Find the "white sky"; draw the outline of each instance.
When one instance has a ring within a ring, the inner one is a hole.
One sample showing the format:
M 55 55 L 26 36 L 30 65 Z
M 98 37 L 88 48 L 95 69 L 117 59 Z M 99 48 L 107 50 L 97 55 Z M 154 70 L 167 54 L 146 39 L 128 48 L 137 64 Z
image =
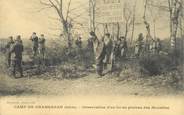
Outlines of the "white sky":
M 24 38 L 28 38 L 32 33 L 32 32 L 36 32 L 39 34 L 43 33 L 47 36 L 49 37 L 59 33 L 59 31 L 55 31 L 50 28 L 59 28 L 57 27 L 59 24 L 47 17 L 56 17 L 56 16 L 55 12 L 51 9 L 45 10 L 41 12 L 37 12 L 38 9 L 42 7 L 39 3 L 39 0 L 0 0 L 0 37 L 6 37 L 11 35 L 15 36 L 19 34 L 23 36 Z M 72 3 L 71 9 L 77 7 L 77 10 L 73 11 L 72 13 L 72 17 L 75 17 L 75 21 L 80 22 L 85 22 L 85 26 L 82 30 L 82 34 L 87 33 L 87 26 L 88 20 L 87 22 L 88 16 L 88 0 L 73 0 Z M 165 37 L 169 36 L 168 31 L 169 33 L 168 24 L 165 20 L 159 20 L 156 24 L 157 30 L 157 35 L 161 37 Z M 137 13 L 137 17 L 142 17 L 142 13 L 143 9 L 142 7 L 143 3 L 143 0 L 137 0 L 137 10 L 136 8 Z M 139 32 L 145 32 L 145 29 L 143 25 L 139 26 L 136 26 L 135 30 L 136 29 L 135 35 L 136 37 Z M 76 18 L 76 16 L 82 14 L 80 18 Z

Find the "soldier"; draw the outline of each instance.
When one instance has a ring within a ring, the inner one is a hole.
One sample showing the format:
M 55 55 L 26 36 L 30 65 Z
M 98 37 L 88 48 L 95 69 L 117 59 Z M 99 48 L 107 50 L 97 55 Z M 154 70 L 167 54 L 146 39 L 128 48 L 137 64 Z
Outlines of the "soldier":
M 87 47 L 86 56 L 88 57 L 85 58 L 86 60 L 85 59 L 86 63 L 86 68 L 88 68 L 92 67 L 92 66 L 94 63 L 94 55 L 93 42 L 93 37 L 90 35 L 87 41 Z
M 110 34 L 108 33 L 106 33 L 104 38 L 103 39 L 104 43 L 105 47 L 104 45 L 105 49 L 105 59 L 103 60 L 104 64 L 104 68 L 107 68 L 107 64 L 111 63 L 110 62 L 110 59 L 112 51 L 113 45 L 112 39 L 110 38 Z
M 22 43 L 21 40 L 22 42 L 21 37 L 19 34 L 16 39 L 15 43 L 11 50 L 11 53 L 14 53 L 15 55 L 13 62 L 14 62 L 13 65 L 13 76 L 16 76 L 16 68 L 18 68 L 18 70 L 20 73 L 21 77 L 23 77 L 22 61 L 22 55 L 24 48 Z
M 37 56 L 38 50 L 38 38 L 35 32 L 33 32 L 32 37 L 31 35 L 30 39 L 33 43 L 33 48 L 32 46 L 33 53 L 33 57 Z
M 156 52 L 156 41 L 153 39 L 152 39 L 150 44 L 150 48 L 148 49 L 150 49 L 150 53 L 155 54 Z
M 46 42 L 44 35 L 45 34 L 41 34 L 41 35 L 38 42 L 39 43 L 38 50 L 39 48 L 39 53 L 43 60 L 45 57 L 45 40 Z
M 156 53 L 159 54 L 161 50 L 162 47 L 160 39 L 158 38 L 156 41 Z
M 8 63 L 8 67 L 12 66 L 11 65 L 11 51 L 10 51 L 14 43 L 15 43 L 12 36 L 11 37 L 10 35 L 9 40 L 6 46 L 7 59 Z
M 135 56 L 138 57 L 142 54 L 140 53 L 143 53 L 144 42 L 143 41 L 144 37 L 143 39 L 143 35 L 144 34 L 140 33 L 137 41 L 136 40 L 135 51 Z
M 78 55 L 77 56 L 79 60 L 82 59 L 82 38 L 79 36 L 75 41 L 75 43 L 77 47 L 77 53 Z
M 90 38 L 89 36 L 87 43 L 88 41 L 87 46 L 88 49 L 93 51 L 93 43 L 91 35 Z
M 126 56 L 127 50 L 128 48 L 126 38 L 123 36 L 121 36 L 120 39 L 121 40 L 120 45 L 121 57 L 125 58 Z
M 76 39 L 75 43 L 76 45 L 80 50 L 82 47 L 82 38 L 80 36 Z
M 116 65 L 119 61 L 121 57 L 121 45 L 122 39 L 118 38 L 120 39 L 116 39 L 118 40 L 114 41 L 113 46 L 111 57 L 111 72 L 114 72 L 116 68 Z
M 95 34 L 94 32 L 90 32 L 91 38 L 93 42 L 93 46 L 95 54 L 96 64 L 96 70 L 98 75 L 103 76 L 104 75 L 103 72 L 103 64 L 104 66 L 103 61 L 105 58 L 105 51 L 106 53 L 105 48 L 105 44 L 102 38 L 100 41 Z

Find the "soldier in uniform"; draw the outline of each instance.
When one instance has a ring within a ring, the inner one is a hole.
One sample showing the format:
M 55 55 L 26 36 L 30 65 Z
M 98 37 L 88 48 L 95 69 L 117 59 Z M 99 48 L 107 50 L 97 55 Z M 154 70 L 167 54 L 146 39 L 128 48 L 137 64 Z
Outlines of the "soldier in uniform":
M 111 72 L 114 72 L 116 68 L 116 65 L 119 61 L 121 57 L 121 44 L 122 40 L 120 38 L 118 39 L 117 40 L 113 42 L 113 47 L 111 57 Z
M 45 34 L 41 34 L 41 35 L 38 42 L 39 44 L 38 48 L 39 52 L 39 53 L 43 60 L 45 57 L 45 40 L 46 42 L 44 35 Z
M 16 68 L 18 68 L 18 70 L 20 73 L 21 77 L 23 77 L 22 61 L 22 54 L 24 50 L 24 49 L 23 45 L 21 41 L 22 41 L 21 38 L 21 37 L 19 34 L 16 39 L 15 43 L 12 48 L 11 51 L 11 53 L 14 53 L 15 55 L 13 62 L 14 62 L 13 65 L 13 75 L 16 76 Z
M 87 48 L 86 55 L 88 57 L 84 58 L 86 59 L 86 68 L 89 68 L 93 66 L 94 62 L 94 54 L 93 41 L 93 36 L 89 35 L 89 37 L 87 41 L 87 46 L 86 50 Z
M 95 34 L 94 32 L 90 32 L 91 38 L 93 42 L 93 46 L 95 54 L 96 66 L 96 70 L 98 75 L 103 76 L 104 75 L 103 72 L 103 64 L 104 66 L 103 61 L 105 58 L 105 51 L 106 53 L 105 48 L 105 44 L 103 39 L 99 40 Z
M 78 37 L 75 42 L 76 46 L 80 49 L 82 48 L 82 38 L 80 37 Z
M 144 34 L 140 33 L 137 41 L 136 40 L 135 51 L 135 56 L 138 57 L 142 54 L 140 53 L 143 53 L 144 43 L 143 41 L 144 37 L 143 39 L 143 35 Z
M 77 57 L 80 59 L 82 59 L 82 38 L 79 36 L 75 41 L 75 43 L 77 47 L 77 55 L 78 53 Z
M 33 45 L 32 49 L 33 51 L 33 55 L 34 57 L 37 56 L 38 50 L 38 38 L 35 32 L 33 32 L 32 36 L 30 38 L 31 42 L 32 40 Z
M 150 44 L 150 48 L 148 49 L 150 49 L 150 53 L 153 54 L 157 53 L 156 52 L 156 41 L 153 39 L 152 39 Z
M 11 65 L 11 51 L 10 51 L 14 43 L 15 43 L 12 36 L 11 37 L 10 35 L 9 40 L 6 46 L 7 59 L 8 63 L 8 67 L 12 66 Z
M 104 64 L 104 68 L 107 68 L 107 64 L 111 63 L 110 62 L 110 59 L 113 47 L 113 42 L 111 38 L 109 33 L 106 33 L 104 38 L 103 38 L 105 50 L 105 59 L 103 60 Z
M 88 39 L 87 44 L 87 48 L 92 50 L 93 52 L 93 43 L 91 35 Z
M 121 36 L 120 39 L 121 43 L 120 41 L 120 45 L 121 57 L 124 58 L 126 57 L 127 50 L 128 48 L 126 38 L 123 36 Z
M 126 40 L 124 36 L 121 36 L 121 37 L 116 40 L 117 41 L 114 41 L 112 54 L 111 59 L 112 60 L 111 63 L 112 61 L 111 66 L 111 72 L 113 72 L 119 68 L 120 68 L 120 65 L 117 64 L 121 64 L 122 59 L 126 56 L 127 48 L 127 44 Z
M 162 47 L 160 39 L 158 38 L 156 41 L 156 53 L 159 54 L 161 50 Z

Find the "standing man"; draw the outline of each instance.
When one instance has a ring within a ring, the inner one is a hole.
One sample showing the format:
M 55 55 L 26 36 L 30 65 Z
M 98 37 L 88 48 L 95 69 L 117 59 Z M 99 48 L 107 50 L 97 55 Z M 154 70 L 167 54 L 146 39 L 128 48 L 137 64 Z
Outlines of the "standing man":
M 105 51 L 106 53 L 105 48 L 105 44 L 103 39 L 99 40 L 94 32 L 90 32 L 91 38 L 93 42 L 93 46 L 95 54 L 96 66 L 96 70 L 98 75 L 103 76 L 104 75 L 103 72 L 103 64 L 104 66 L 103 61 L 105 58 Z
M 121 57 L 124 58 L 126 57 L 127 52 L 128 48 L 126 38 L 123 36 L 121 36 L 120 39 L 121 40 L 120 45 Z
M 38 38 L 35 32 L 33 32 L 32 36 L 30 38 L 31 42 L 32 40 L 33 46 L 32 48 L 33 52 L 33 57 L 37 56 L 38 50 Z
M 160 40 L 159 37 L 156 41 L 156 53 L 159 54 L 162 48 L 162 45 Z
M 79 58 L 80 61 L 82 58 L 82 38 L 80 36 L 76 39 L 75 43 L 77 47 L 77 55 L 78 53 L 77 57 Z
M 41 35 L 38 42 L 39 44 L 38 48 L 39 52 L 40 55 L 43 60 L 45 59 L 45 44 L 46 40 L 43 33 L 42 35 L 41 33 Z
M 23 77 L 22 61 L 22 54 L 24 50 L 24 49 L 23 45 L 21 41 L 22 41 L 21 38 L 21 37 L 19 34 L 16 39 L 15 44 L 13 46 L 11 50 L 11 53 L 14 53 L 15 55 L 13 62 L 14 62 L 13 65 L 13 76 L 16 76 L 16 68 L 18 68 L 18 70 L 20 73 L 21 77 Z
M 156 42 L 153 38 L 150 43 L 150 48 L 149 49 L 151 54 L 155 54 L 156 52 Z
M 9 40 L 6 46 L 7 59 L 8 63 L 8 67 L 12 66 L 11 65 L 11 51 L 10 51 L 14 43 L 15 43 L 12 36 L 11 37 L 10 35 Z
M 116 64 L 117 65 L 118 62 L 119 64 L 121 57 L 121 47 L 122 39 L 118 38 L 115 42 L 114 40 L 113 47 L 111 58 L 111 72 L 114 72 L 117 68 Z
M 135 56 L 138 57 L 142 54 L 140 53 L 143 53 L 144 45 L 144 41 L 143 43 L 144 38 L 142 33 L 140 33 L 137 41 L 136 40 L 135 52 Z
M 112 51 L 113 46 L 113 42 L 110 36 L 110 33 L 106 33 L 104 38 L 103 39 L 104 43 L 105 47 L 104 45 L 105 49 L 105 58 L 103 62 L 104 62 L 104 68 L 107 68 L 107 64 L 111 63 L 110 62 L 110 59 Z
M 87 55 L 86 60 L 86 65 L 87 63 L 86 67 L 89 68 L 93 66 L 94 62 L 94 54 L 93 41 L 93 37 L 90 35 L 87 41 L 87 46 L 86 57 Z
M 82 38 L 80 36 L 76 39 L 75 43 L 78 49 L 81 49 L 82 47 Z

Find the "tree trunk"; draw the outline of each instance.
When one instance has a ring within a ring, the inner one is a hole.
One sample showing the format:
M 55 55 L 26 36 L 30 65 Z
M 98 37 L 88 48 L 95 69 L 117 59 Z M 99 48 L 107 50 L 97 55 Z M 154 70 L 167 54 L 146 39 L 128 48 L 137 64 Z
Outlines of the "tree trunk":
M 117 38 L 121 37 L 120 36 L 120 25 L 117 21 Z
M 156 39 L 156 21 L 154 19 L 154 39 Z
M 133 18 L 132 30 L 131 37 L 130 41 L 131 39 L 130 43 L 131 47 L 132 46 L 134 35 L 135 23 L 135 15 L 134 13 Z
M 69 28 L 68 24 L 65 20 L 63 23 L 63 32 L 65 36 L 66 40 L 67 38 L 68 48 L 71 48 L 72 45 L 71 40 Z
M 127 39 L 128 31 L 128 22 L 126 22 L 126 26 L 125 30 L 126 28 L 125 33 L 125 39 Z
M 176 0 L 168 0 L 169 2 L 170 16 L 170 29 L 171 33 L 170 37 L 171 43 L 171 51 L 174 52 L 175 52 L 176 48 L 176 41 L 178 28 L 180 13 L 182 9 L 182 7 L 181 3 Z

